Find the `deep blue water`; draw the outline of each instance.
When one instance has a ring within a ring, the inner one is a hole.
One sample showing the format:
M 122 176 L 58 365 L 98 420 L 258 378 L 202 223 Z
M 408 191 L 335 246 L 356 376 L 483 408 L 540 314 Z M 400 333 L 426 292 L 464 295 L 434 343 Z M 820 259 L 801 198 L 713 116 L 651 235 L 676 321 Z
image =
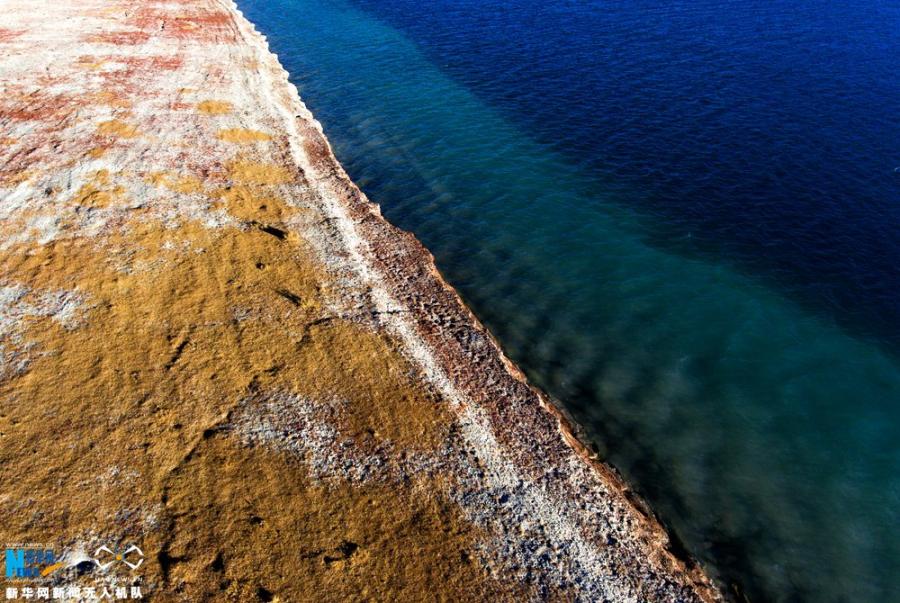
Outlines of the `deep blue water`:
M 653 244 L 681 253 L 701 253 L 769 280 L 784 293 L 854 331 L 877 337 L 900 352 L 900 111 L 900 2 L 797 2 L 793 0 L 616 1 L 576 0 L 488 2 L 481 0 L 359 0 L 355 3 L 405 32 L 436 65 L 487 102 L 499 108 L 529 134 L 561 152 L 603 183 L 621 187 L 617 200 L 653 215 L 661 229 Z
M 698 559 L 724 584 L 737 584 L 751 601 L 900 602 L 900 213 L 900 75 L 895 64 L 900 34 L 900 4 L 758 0 L 649 2 L 432 0 L 238 0 L 248 17 L 266 34 L 350 173 L 393 223 L 412 231 L 434 252 L 439 267 L 534 382 L 556 396 L 588 428 L 604 457 L 622 471 Z

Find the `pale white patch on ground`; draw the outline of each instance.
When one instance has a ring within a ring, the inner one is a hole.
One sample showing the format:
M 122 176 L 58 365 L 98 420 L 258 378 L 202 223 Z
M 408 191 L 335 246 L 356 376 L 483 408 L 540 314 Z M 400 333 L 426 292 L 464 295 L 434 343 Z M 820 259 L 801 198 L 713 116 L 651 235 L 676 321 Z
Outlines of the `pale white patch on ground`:
M 34 351 L 34 344 L 26 339 L 25 334 L 29 321 L 40 318 L 49 318 L 68 330 L 78 328 L 82 323 L 87 306 L 85 297 L 81 292 L 60 290 L 36 292 L 21 284 L 0 284 L 0 378 L 21 373 L 26 369 Z
M 262 445 L 293 454 L 305 460 L 314 478 L 321 481 L 338 479 L 354 483 L 374 481 L 397 481 L 425 471 L 434 471 L 439 465 L 441 460 L 419 453 L 400 454 L 389 441 L 363 447 L 356 439 L 340 431 L 341 415 L 347 403 L 341 400 L 313 400 L 284 391 L 275 391 L 256 394 L 242 400 L 234 418 L 224 429 L 235 433 L 245 445 L 255 446 Z

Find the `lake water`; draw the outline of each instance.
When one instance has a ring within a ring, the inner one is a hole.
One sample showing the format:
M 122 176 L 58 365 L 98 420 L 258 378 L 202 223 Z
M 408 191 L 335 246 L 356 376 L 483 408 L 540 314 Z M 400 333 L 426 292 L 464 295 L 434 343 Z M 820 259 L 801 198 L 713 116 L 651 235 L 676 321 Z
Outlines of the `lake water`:
M 532 381 L 555 396 L 591 433 L 603 458 L 619 469 L 692 553 L 724 584 L 735 584 L 751 601 L 900 602 L 900 102 L 900 5 L 896 2 L 683 1 L 515 0 L 238 0 L 241 8 L 268 38 L 350 174 L 393 223 L 416 234 L 436 256 L 438 266 Z

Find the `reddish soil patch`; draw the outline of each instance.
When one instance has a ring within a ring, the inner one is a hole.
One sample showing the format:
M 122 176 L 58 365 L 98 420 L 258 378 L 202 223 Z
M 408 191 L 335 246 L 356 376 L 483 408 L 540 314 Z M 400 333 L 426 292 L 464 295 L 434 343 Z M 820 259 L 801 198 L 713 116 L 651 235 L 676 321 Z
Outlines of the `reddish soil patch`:
M 0 28 L 0 43 L 12 41 L 14 39 L 20 36 L 24 33 L 24 30 L 16 30 L 10 29 Z
M 172 56 L 157 56 L 149 58 L 149 67 L 155 70 L 170 71 L 178 70 L 183 65 L 184 61 L 183 57 L 179 55 L 174 55 Z
M 136 27 L 145 31 L 149 30 L 159 31 L 162 36 L 180 39 L 188 39 L 211 43 L 231 43 L 237 40 L 232 18 L 227 12 L 215 11 L 189 11 L 173 18 L 171 12 L 155 9 L 151 7 L 144 7 L 136 12 L 134 18 L 128 21 Z
M 5 103 L 0 105 L 0 122 L 7 121 L 48 121 L 52 118 L 60 116 L 70 112 L 79 104 L 79 100 L 67 95 L 47 95 L 40 93 L 35 93 L 24 99 L 10 99 Z
M 95 43 L 104 43 L 118 45 L 123 45 L 132 46 L 146 43 L 149 39 L 150 35 L 144 31 L 116 31 L 114 32 L 107 32 L 98 34 L 94 34 L 88 37 L 87 41 Z

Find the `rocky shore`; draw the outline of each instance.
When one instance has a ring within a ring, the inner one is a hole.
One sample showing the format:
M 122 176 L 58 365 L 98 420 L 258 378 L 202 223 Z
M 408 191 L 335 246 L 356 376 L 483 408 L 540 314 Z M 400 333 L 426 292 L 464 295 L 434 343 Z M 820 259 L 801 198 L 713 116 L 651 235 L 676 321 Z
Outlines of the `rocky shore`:
M 277 59 L 233 3 L 221 0 L 0 2 L 0 444 L 0 542 L 43 544 L 60 562 L 32 580 L 7 576 L 5 589 L 58 589 L 68 601 L 137 586 L 141 598 L 157 601 L 406 601 L 445 600 L 718 601 L 720 596 L 701 569 L 673 553 L 666 533 L 615 474 L 591 456 L 554 405 L 528 384 L 437 271 L 430 255 L 413 236 L 391 226 L 346 175 Z M 135 568 L 115 556 L 135 544 L 144 560 Z M 96 559 L 103 546 L 115 553 L 108 567 Z

